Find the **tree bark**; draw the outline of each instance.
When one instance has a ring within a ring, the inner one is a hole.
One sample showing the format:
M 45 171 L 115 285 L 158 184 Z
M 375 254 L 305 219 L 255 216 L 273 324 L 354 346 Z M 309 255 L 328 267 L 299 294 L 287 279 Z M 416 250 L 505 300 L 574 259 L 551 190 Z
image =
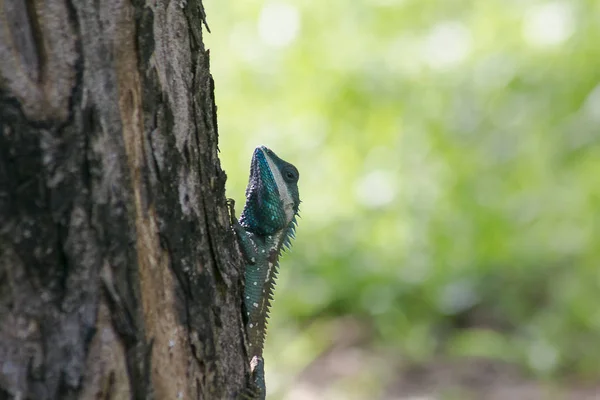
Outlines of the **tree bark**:
M 204 12 L 200 0 L 161 1 L 91 0 L 0 0 L 0 398 L 33 399 L 231 399 L 248 383 L 241 314 L 240 278 L 242 261 L 230 227 L 225 200 L 225 175 L 218 160 L 216 111 L 208 52 L 201 41 Z

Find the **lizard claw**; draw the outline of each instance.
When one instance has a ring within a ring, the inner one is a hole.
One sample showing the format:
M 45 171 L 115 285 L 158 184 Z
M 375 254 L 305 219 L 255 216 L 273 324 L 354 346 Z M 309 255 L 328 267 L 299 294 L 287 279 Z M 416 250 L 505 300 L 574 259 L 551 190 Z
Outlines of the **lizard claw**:
M 264 363 L 263 359 L 257 356 L 255 356 L 251 359 L 250 364 L 250 369 L 251 373 L 254 373 L 258 366 L 260 365 L 264 367 Z
M 256 399 L 263 400 L 265 399 L 266 395 L 264 371 L 264 362 L 263 358 L 258 356 L 254 356 L 250 362 L 251 378 L 252 379 L 253 391 Z
M 250 386 L 243 391 L 239 397 L 240 400 L 265 400 L 266 395 L 264 375 L 264 360 L 258 356 L 254 356 L 250 362 Z
M 237 221 L 235 211 L 235 200 L 231 198 L 227 198 L 226 200 L 226 204 L 229 211 L 230 221 L 230 222 L 233 227 Z

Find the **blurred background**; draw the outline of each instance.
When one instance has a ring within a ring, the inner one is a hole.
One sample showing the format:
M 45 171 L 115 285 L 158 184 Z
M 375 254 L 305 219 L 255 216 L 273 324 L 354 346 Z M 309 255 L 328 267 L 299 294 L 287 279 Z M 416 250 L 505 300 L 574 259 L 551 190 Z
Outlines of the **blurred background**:
M 300 169 L 301 219 L 292 251 L 283 257 L 266 346 L 267 385 L 271 399 L 600 399 L 600 44 L 600 2 L 593 0 L 548 1 L 534 0 L 254 0 L 236 1 L 204 0 L 211 33 L 206 35 L 216 86 L 222 164 L 228 175 L 227 192 L 242 207 L 253 147 L 263 143 Z

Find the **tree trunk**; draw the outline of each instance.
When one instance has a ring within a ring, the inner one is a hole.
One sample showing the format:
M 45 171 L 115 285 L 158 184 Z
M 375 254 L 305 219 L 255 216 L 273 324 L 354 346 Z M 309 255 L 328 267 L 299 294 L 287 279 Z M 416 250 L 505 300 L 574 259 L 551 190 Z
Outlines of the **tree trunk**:
M 230 227 L 224 189 L 226 177 L 217 157 L 217 124 L 208 54 L 202 43 L 203 8 L 199 0 L 162 1 L 88 0 L 0 0 L 0 398 L 35 399 L 231 399 L 245 386 L 247 370 L 242 330 L 240 285 L 241 259 Z

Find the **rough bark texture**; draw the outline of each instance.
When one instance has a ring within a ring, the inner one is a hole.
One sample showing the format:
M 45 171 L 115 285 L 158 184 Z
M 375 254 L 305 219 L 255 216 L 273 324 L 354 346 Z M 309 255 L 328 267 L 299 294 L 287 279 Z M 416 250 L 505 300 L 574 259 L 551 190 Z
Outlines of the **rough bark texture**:
M 202 43 L 203 8 L 199 0 L 164 1 L 92 0 L 0 0 L 0 398 L 39 399 L 230 399 L 246 385 L 246 375 L 239 280 L 241 262 L 229 224 L 224 191 L 225 176 L 218 161 L 216 112 L 208 54 Z

